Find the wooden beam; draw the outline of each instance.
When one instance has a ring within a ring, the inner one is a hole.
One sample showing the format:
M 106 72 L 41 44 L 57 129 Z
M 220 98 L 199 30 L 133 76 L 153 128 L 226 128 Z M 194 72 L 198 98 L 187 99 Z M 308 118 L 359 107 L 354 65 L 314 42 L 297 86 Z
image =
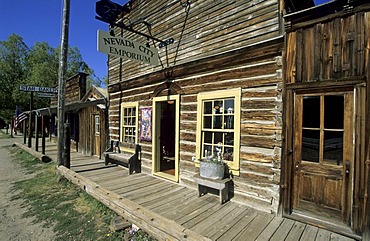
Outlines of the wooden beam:
M 43 162 L 50 162 L 51 160 L 51 158 L 47 156 L 33 150 L 34 149 L 29 148 L 24 145 L 21 144 L 17 142 L 16 141 L 13 145 L 13 146 L 17 146 L 26 151 L 37 158 Z

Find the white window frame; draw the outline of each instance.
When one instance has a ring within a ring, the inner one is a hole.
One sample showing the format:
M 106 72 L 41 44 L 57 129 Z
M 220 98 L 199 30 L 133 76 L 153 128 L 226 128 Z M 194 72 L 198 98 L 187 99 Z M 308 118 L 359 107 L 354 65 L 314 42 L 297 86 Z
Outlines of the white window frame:
M 132 151 L 134 151 L 135 147 L 135 144 L 138 144 L 138 130 L 139 106 L 138 102 L 129 102 L 125 103 L 121 103 L 120 127 L 120 142 L 123 150 Z M 124 134 L 125 127 L 130 128 L 135 128 L 135 135 L 129 134 L 129 136 L 134 136 L 135 141 L 132 143 L 125 140 L 126 135 Z M 129 116 L 125 116 L 125 109 L 133 109 L 131 108 L 135 108 L 135 113 L 133 116 L 132 114 Z M 125 118 L 131 119 L 130 118 L 130 117 L 135 118 L 135 123 L 125 123 Z

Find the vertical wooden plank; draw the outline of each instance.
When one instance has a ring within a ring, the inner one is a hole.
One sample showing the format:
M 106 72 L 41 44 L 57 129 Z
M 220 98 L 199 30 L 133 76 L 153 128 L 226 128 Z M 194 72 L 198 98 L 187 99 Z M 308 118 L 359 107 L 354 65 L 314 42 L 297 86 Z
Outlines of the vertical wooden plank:
M 315 62 L 314 55 L 315 47 L 311 46 L 316 43 L 315 42 L 314 37 L 315 27 L 310 27 L 312 28 L 308 28 L 303 31 L 303 45 L 302 66 L 302 82 L 312 81 L 314 78 L 314 60 Z
M 313 46 L 314 51 L 313 62 L 313 79 L 316 80 L 321 80 L 322 78 L 322 69 L 323 65 L 322 56 L 322 46 L 324 39 L 323 41 L 322 32 L 322 24 L 316 24 L 314 28 L 313 38 L 314 48 Z
M 365 177 L 364 181 L 365 183 L 365 195 L 364 204 L 363 221 L 364 219 L 363 228 L 363 240 L 370 240 L 370 200 L 369 202 L 370 196 L 370 143 L 369 138 L 370 130 L 370 125 L 366 125 L 365 133 L 366 137 L 365 141 L 366 157 L 365 162 L 366 160 Z M 366 57 L 365 58 L 366 74 L 367 78 L 366 91 L 366 95 L 369 96 L 370 90 L 370 83 L 369 85 L 370 79 L 370 13 L 368 12 L 364 14 L 364 23 L 367 42 L 365 44 L 366 48 L 365 53 Z M 368 97 L 366 100 L 366 110 L 365 119 L 366 123 L 369 123 L 370 117 L 370 100 Z
M 333 72 L 331 78 L 338 78 L 340 77 L 341 67 L 341 45 L 342 41 L 341 40 L 341 19 L 337 18 L 334 20 L 333 33 L 334 31 L 333 44 Z
M 45 154 L 45 149 L 46 135 L 45 131 L 46 125 L 45 120 L 46 116 L 42 116 L 42 122 L 41 127 L 42 131 L 41 129 L 42 135 L 42 154 Z M 50 130 L 48 134 L 51 135 Z
M 296 37 L 296 32 L 289 32 L 291 33 L 287 33 L 286 56 L 285 54 L 286 62 L 285 60 L 286 66 L 286 72 L 285 79 L 286 83 L 295 83 L 296 81 L 296 76 L 297 72 L 296 67 L 296 41 L 297 35 Z
M 303 61 L 303 33 L 302 29 L 300 29 L 296 31 L 296 83 L 298 82 L 302 82 Z
M 330 79 L 332 75 L 333 69 L 333 23 L 332 21 L 323 24 L 322 37 L 323 40 L 322 45 L 322 61 L 323 59 L 322 68 L 322 79 Z
M 294 146 L 293 163 L 293 167 L 291 167 L 295 170 L 292 170 L 293 176 L 292 178 L 293 182 L 293 204 L 294 208 L 299 206 L 300 194 L 300 177 L 301 155 L 301 151 L 302 135 L 301 126 L 302 128 L 303 102 L 303 97 L 301 96 L 296 96 L 295 99 L 294 109 L 293 112 L 295 117 L 294 121 L 295 125 L 295 130 L 293 131 L 294 135 L 294 142 L 293 140 Z
M 370 29 L 368 21 L 370 21 L 369 13 L 358 13 L 357 30 L 357 53 L 357 72 L 359 76 L 363 76 L 367 74 L 368 74 L 365 65 L 368 69 L 369 64 L 365 64 L 368 63 L 366 58 L 367 52 L 369 49 L 369 45 L 368 47 L 370 35 Z
M 38 135 L 39 131 L 39 120 L 38 122 L 39 116 L 38 118 L 37 114 L 35 114 L 35 151 L 38 152 L 39 143 L 39 139 Z

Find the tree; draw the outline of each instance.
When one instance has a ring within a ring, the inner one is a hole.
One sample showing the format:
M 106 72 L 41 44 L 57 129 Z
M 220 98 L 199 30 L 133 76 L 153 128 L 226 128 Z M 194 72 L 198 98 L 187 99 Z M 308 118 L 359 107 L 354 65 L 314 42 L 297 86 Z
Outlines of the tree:
M 19 98 L 18 96 L 12 94 L 19 88 L 19 84 L 25 81 L 27 74 L 27 68 L 25 62 L 28 55 L 29 49 L 21 37 L 15 34 L 11 34 L 6 41 L 0 41 L 0 109 L 0 117 L 7 121 L 9 123 L 11 119 L 14 114 L 15 109 L 17 105 L 24 108 L 26 107 L 25 103 L 23 98 Z
M 57 87 L 58 77 L 59 55 L 59 47 L 55 48 L 51 47 L 47 42 L 37 42 L 30 48 L 24 43 L 22 37 L 12 33 L 6 41 L 0 41 L 0 117 L 9 123 L 14 114 L 17 105 L 24 111 L 29 109 L 29 93 L 19 91 L 19 85 L 23 84 L 27 85 Z M 67 72 L 66 77 L 67 79 L 79 72 L 89 73 L 88 82 L 100 87 L 101 80 L 95 76 L 94 72 L 84 61 L 77 47 L 69 47 L 67 62 Z M 47 98 L 34 98 L 34 108 L 43 108 L 49 105 Z

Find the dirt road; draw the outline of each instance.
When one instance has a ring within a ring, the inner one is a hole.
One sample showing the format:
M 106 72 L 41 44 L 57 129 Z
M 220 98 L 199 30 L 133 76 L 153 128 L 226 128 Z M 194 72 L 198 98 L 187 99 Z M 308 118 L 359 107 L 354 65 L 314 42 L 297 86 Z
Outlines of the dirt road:
M 11 201 L 12 197 L 17 194 L 12 189 L 12 184 L 17 181 L 31 177 L 26 174 L 21 166 L 13 161 L 8 149 L 15 141 L 22 142 L 22 137 L 20 136 L 13 138 L 0 138 L 0 241 L 13 241 L 17 240 L 21 241 L 28 240 L 46 241 L 53 240 L 55 236 L 51 228 L 43 228 L 41 223 L 33 224 L 33 218 L 25 218 L 21 216 L 26 212 L 28 207 L 23 203 L 23 200 L 19 200 Z

